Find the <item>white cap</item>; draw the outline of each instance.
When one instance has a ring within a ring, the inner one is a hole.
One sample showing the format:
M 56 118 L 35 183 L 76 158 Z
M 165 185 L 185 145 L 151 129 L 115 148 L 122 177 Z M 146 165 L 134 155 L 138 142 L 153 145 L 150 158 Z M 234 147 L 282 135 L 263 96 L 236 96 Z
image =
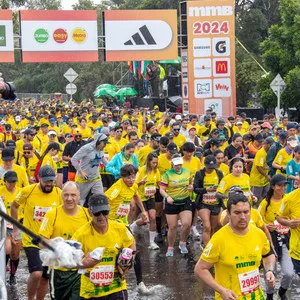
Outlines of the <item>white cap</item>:
M 296 139 L 288 141 L 287 142 L 290 146 L 295 147 L 299 144 L 298 143 Z
M 182 157 L 176 157 L 172 159 L 172 164 L 176 166 L 177 165 L 182 165 L 183 164 L 183 160 Z
M 237 120 L 236 125 L 242 125 L 244 123 L 240 121 L 238 121 Z
M 48 133 L 48 136 L 53 135 L 57 135 L 55 131 L 54 130 L 50 130 Z
M 15 121 L 21 121 L 21 117 L 20 116 L 16 116 L 15 119 Z
M 175 118 L 175 120 L 182 120 L 182 119 L 181 115 L 176 115 Z

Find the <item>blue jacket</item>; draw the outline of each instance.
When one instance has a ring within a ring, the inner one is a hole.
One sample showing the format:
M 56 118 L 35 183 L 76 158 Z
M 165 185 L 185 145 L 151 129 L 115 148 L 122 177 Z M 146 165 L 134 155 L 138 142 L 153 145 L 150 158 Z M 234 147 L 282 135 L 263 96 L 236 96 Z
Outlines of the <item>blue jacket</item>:
M 121 152 L 112 157 L 111 161 L 107 164 L 105 169 L 106 171 L 111 173 L 115 178 L 115 179 L 119 179 L 120 177 L 120 170 L 123 166 L 124 165 L 122 159 L 124 157 L 124 153 L 122 152 Z M 135 154 L 133 154 L 132 156 L 133 166 L 134 164 L 137 168 L 139 166 L 137 158 Z

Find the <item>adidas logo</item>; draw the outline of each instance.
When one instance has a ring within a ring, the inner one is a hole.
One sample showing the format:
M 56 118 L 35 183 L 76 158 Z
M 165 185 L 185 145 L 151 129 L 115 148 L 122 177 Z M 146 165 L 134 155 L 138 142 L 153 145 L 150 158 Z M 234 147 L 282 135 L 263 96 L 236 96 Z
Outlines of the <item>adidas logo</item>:
M 150 32 L 146 25 L 145 25 L 141 27 L 140 27 L 138 32 L 131 36 L 132 38 L 125 42 L 124 45 L 129 46 L 134 45 L 135 42 L 135 45 L 156 45 L 156 42 Z

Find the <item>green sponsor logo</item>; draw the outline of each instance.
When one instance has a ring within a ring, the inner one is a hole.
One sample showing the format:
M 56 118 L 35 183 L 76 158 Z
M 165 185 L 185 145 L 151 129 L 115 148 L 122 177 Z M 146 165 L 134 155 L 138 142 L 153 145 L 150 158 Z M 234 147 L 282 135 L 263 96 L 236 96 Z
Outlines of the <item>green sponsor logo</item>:
M 34 36 L 35 40 L 39 43 L 43 43 L 47 42 L 47 41 L 49 37 L 47 30 L 43 29 L 44 28 L 40 28 L 35 31 Z
M 5 25 L 0 25 L 0 45 L 1 47 L 5 47 L 6 45 L 6 29 Z
M 255 261 L 249 261 L 251 262 L 247 262 L 237 263 L 236 266 L 237 269 L 251 266 L 255 266 Z

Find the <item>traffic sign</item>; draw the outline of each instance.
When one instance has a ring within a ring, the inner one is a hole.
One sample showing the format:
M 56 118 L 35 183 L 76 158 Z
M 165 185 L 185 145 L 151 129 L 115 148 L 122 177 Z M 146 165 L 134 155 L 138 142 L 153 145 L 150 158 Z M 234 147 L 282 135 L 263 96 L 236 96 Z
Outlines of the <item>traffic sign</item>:
M 78 76 L 78 74 L 71 68 L 69 68 L 65 74 L 64 75 L 64 76 L 68 81 L 72 83 Z
M 273 80 L 270 85 L 271 88 L 276 95 L 279 93 L 277 92 L 281 93 L 286 87 L 286 85 L 283 79 L 280 74 L 277 74 L 277 75 Z
M 66 92 L 70 95 L 72 95 L 76 93 L 77 91 L 77 86 L 75 84 L 71 83 L 70 83 L 68 84 L 67 84 L 66 88 Z

